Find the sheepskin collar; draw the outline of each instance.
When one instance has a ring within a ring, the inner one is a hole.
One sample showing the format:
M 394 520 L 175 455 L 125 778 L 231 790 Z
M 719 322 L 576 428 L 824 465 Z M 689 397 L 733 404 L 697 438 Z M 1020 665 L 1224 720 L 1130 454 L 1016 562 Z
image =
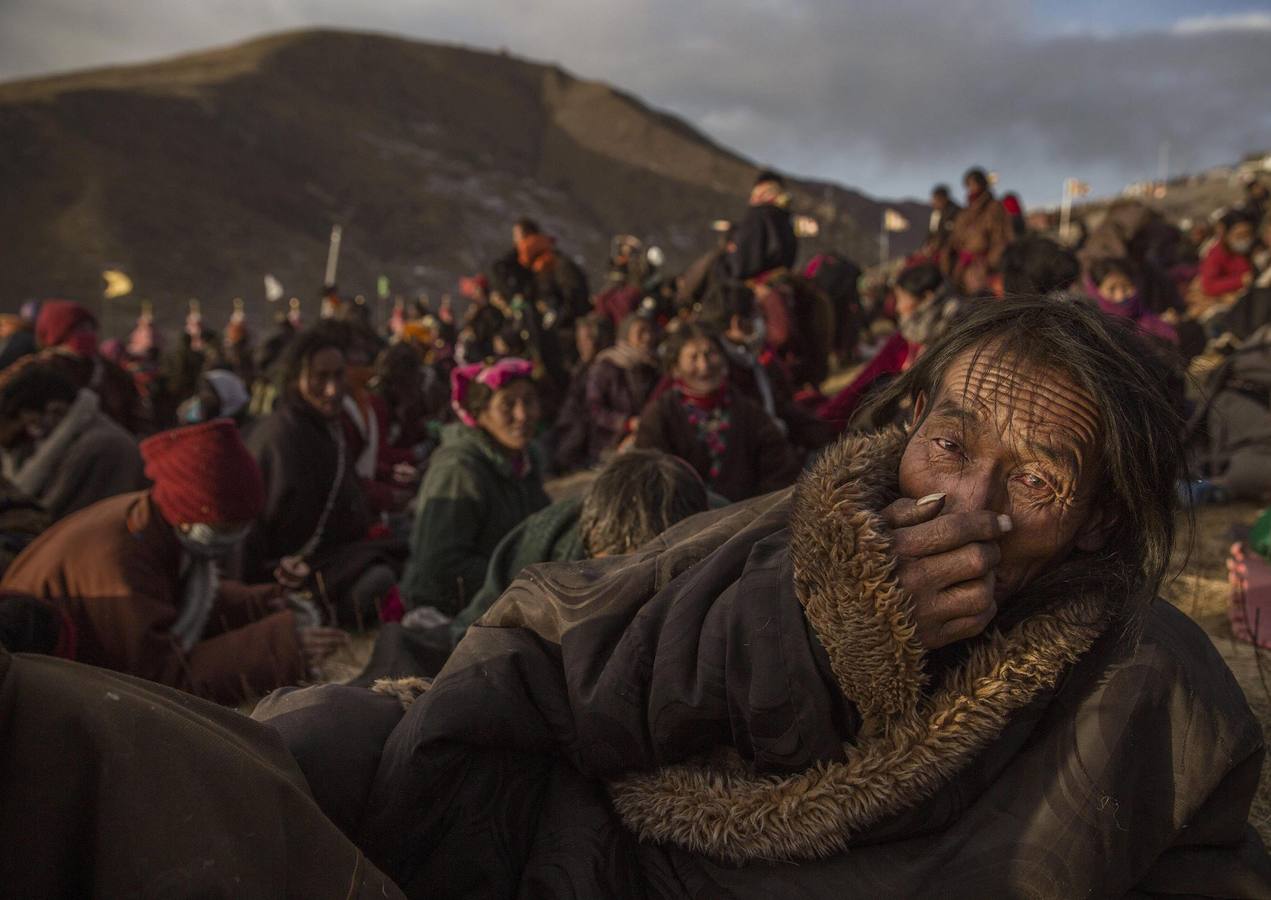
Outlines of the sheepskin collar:
M 873 435 L 845 439 L 825 453 L 796 486 L 790 524 L 795 590 L 810 625 L 827 652 L 837 683 L 861 713 L 865 724 L 853 742 L 844 745 L 845 761 L 825 763 L 793 775 L 757 774 L 732 751 L 697 762 L 674 765 L 611 782 L 610 793 L 621 819 L 643 840 L 670 844 L 734 864 L 818 858 L 844 850 L 853 836 L 935 794 L 999 736 L 1013 714 L 1050 689 L 1108 626 L 1104 598 L 1086 593 L 1047 606 L 1003 630 L 993 627 L 974 641 L 962 665 L 943 671 L 932 686 L 925 683 L 923 649 L 915 638 L 909 597 L 896 584 L 889 534 L 877 512 L 898 496 L 897 472 L 906 437 L 898 428 Z

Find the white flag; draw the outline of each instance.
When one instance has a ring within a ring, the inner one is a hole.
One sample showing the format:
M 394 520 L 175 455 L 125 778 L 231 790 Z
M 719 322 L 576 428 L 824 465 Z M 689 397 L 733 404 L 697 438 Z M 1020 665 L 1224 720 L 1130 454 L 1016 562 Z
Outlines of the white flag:
M 816 237 L 819 233 L 819 224 L 816 219 L 805 215 L 794 215 L 792 224 L 797 237 Z
M 284 289 L 280 282 L 271 274 L 264 275 L 264 286 L 266 297 L 269 302 L 276 302 L 284 296 Z
M 883 226 L 884 230 L 890 232 L 901 232 L 909 229 L 910 225 L 909 221 L 900 213 L 893 209 L 889 208 L 884 211 Z
M 1068 178 L 1066 184 L 1070 196 L 1077 197 L 1087 196 L 1090 192 L 1090 184 L 1075 178 Z

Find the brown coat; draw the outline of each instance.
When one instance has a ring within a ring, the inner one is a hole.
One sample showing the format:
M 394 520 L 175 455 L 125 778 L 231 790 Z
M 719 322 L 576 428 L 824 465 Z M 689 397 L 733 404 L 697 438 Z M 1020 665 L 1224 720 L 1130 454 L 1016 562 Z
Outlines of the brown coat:
M 948 247 L 953 257 L 951 264 L 957 274 L 966 266 L 957 259 L 959 254 L 970 254 L 984 261 L 990 269 L 998 269 L 1004 251 L 1014 238 L 1010 218 L 999 201 L 987 190 L 958 214 L 948 238 Z
M 1185 614 L 1158 600 L 1137 643 L 1109 628 L 1105 613 L 1117 582 L 1097 558 L 1073 557 L 1021 594 L 985 635 L 940 654 L 926 654 L 915 640 L 908 598 L 896 584 L 889 535 L 877 512 L 893 499 L 904 436 L 898 430 L 846 440 L 828 450 L 794 489 L 686 520 L 633 556 L 528 568 L 463 640 L 429 690 L 415 699 L 383 747 L 359 832 L 361 844 L 411 896 L 512 896 L 645 898 L 892 897 L 1101 897 L 1131 894 L 1271 897 L 1271 860 L 1246 820 L 1263 759 L 1262 731 L 1210 640 Z
M 0 647 L 0 878 L 0 894 L 11 898 L 82 897 L 120 898 L 203 897 L 315 900 L 401 900 L 401 892 L 356 849 L 316 807 L 300 772 L 275 733 L 240 714 L 139 679 L 49 657 L 9 654 Z
M 109 498 L 60 521 L 29 546 L 14 561 L 0 582 L 0 589 L 51 600 L 67 612 L 76 630 L 79 661 L 131 674 L 222 702 L 234 703 L 299 679 L 305 673 L 292 613 L 267 611 L 266 604 L 280 593 L 276 585 L 249 586 L 223 579 L 203 639 L 185 654 L 170 634 L 182 601 L 180 570 L 182 551 L 172 529 L 154 509 L 148 490 Z

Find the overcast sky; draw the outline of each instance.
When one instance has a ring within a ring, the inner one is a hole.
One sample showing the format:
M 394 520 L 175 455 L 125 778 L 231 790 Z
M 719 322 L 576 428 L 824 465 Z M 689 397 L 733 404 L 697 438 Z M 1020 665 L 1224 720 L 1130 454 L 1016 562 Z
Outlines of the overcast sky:
M 1064 176 L 1085 177 L 1100 194 L 1119 191 L 1127 182 L 1155 176 L 1162 143 L 1166 143 L 1172 173 L 1233 161 L 1248 151 L 1271 148 L 1271 0 L 958 0 L 366 0 L 0 0 L 0 80 L 154 58 L 303 26 L 350 27 L 491 48 L 506 47 L 519 56 L 558 62 L 580 76 L 608 81 L 686 118 L 715 139 L 758 161 L 796 174 L 834 179 L 879 196 L 923 196 L 936 180 L 956 184 L 964 167 L 975 162 L 1000 172 L 1002 186 L 1019 190 L 1026 203 L 1055 204 Z

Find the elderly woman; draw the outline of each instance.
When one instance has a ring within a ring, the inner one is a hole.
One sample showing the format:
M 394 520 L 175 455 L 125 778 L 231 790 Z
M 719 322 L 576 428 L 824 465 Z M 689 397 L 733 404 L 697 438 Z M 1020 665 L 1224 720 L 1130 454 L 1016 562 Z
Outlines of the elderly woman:
M 692 324 L 678 329 L 666 343 L 665 352 L 672 386 L 649 402 L 641 416 L 635 436 L 635 447 L 661 450 L 686 460 L 706 482 L 709 488 L 729 500 L 737 501 L 785 487 L 795 479 L 800 467 L 798 456 L 773 419 L 755 402 L 733 390 L 728 382 L 726 361 L 716 335 Z
M 403 580 L 403 596 L 409 607 L 430 606 L 449 616 L 462 608 L 482 585 L 490 557 L 501 538 L 521 521 L 548 504 L 537 462 L 529 447 L 539 420 L 538 394 L 531 378 L 532 365 L 524 359 L 508 358 L 489 366 L 478 364 L 456 368 L 452 373 L 452 405 L 460 421 L 444 429 L 441 446 L 433 455 L 417 499 L 415 520 L 410 539 L 411 554 Z
M 793 489 L 690 519 L 632 557 L 536 567 L 472 627 L 438 679 L 410 705 L 375 756 L 359 841 L 410 896 L 507 895 L 528 884 L 534 896 L 646 897 L 649 884 L 663 897 L 918 896 L 938 885 L 940 897 L 1190 895 L 1253 898 L 1271 896 L 1271 860 L 1246 820 L 1264 756 L 1262 730 L 1207 635 L 1182 612 L 1157 597 L 1174 544 L 1174 484 L 1181 470 L 1180 428 L 1152 354 L 1137 333 L 1082 305 L 1037 300 L 979 304 L 880 398 L 882 418 L 903 401 L 913 412 L 907 426 L 846 439 L 826 452 Z

